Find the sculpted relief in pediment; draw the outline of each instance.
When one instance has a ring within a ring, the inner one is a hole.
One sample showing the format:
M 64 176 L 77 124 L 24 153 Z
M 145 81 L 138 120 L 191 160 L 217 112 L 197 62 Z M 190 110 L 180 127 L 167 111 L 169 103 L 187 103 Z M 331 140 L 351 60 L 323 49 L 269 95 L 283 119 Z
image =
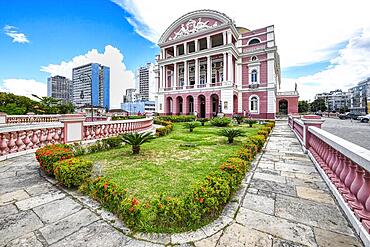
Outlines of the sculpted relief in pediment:
M 198 20 L 190 19 L 185 23 L 181 24 L 181 25 L 180 29 L 174 32 L 168 40 L 174 40 L 184 36 L 188 35 L 207 29 L 218 26 L 218 22 L 214 20 L 208 20 L 202 21 L 202 17 L 197 19 Z

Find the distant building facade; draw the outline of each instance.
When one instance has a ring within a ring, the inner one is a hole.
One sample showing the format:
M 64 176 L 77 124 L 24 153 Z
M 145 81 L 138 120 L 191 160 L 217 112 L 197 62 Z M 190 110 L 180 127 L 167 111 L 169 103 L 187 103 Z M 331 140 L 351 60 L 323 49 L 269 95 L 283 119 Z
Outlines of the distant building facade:
M 350 95 L 352 95 L 348 92 L 344 92 L 340 89 L 336 89 L 338 90 L 331 91 L 328 93 L 324 93 L 316 94 L 315 99 L 323 99 L 327 108 L 327 111 L 338 111 L 341 109 L 349 108 L 350 99 Z
M 358 85 L 349 89 L 350 99 L 350 106 L 349 108 L 351 112 L 354 112 L 364 114 L 368 114 L 370 111 L 370 78 L 368 78 L 358 83 Z
M 129 102 L 133 102 L 137 100 L 137 99 L 136 95 L 137 97 L 136 89 L 134 88 L 128 88 L 130 89 L 126 89 L 126 95 L 124 95 L 123 99 L 123 103 Z
M 134 101 L 136 102 L 131 102 L 121 103 L 121 109 L 128 112 L 130 114 L 135 114 L 154 113 L 155 111 L 155 101 Z
M 274 119 L 276 112 L 276 95 L 277 87 L 280 83 L 280 61 L 275 40 L 274 26 L 269 26 L 253 30 L 236 26 L 233 20 L 226 15 L 217 11 L 209 10 L 197 10 L 184 15 L 172 23 L 162 35 L 159 41 L 160 53 L 157 57 L 158 66 L 157 70 L 157 113 L 162 114 L 186 115 L 195 113 L 200 117 L 212 117 L 221 113 L 227 116 L 247 112 L 252 118 Z
M 154 100 L 154 95 L 157 89 L 156 90 L 155 75 L 156 77 L 155 70 L 155 65 L 151 63 L 147 63 L 146 65 L 141 67 L 137 69 L 135 79 L 135 83 L 137 94 L 137 98 L 143 101 Z
M 73 90 L 73 102 L 75 106 L 80 107 L 92 105 L 98 107 L 110 108 L 110 68 L 97 63 L 91 63 L 85 65 L 74 68 L 72 72 Z
M 68 102 L 72 101 L 72 92 L 73 94 L 72 87 L 72 81 L 69 79 L 63 76 L 56 75 L 56 76 L 49 77 L 47 81 L 47 96 L 50 97 L 57 99 L 60 99 L 66 102 Z

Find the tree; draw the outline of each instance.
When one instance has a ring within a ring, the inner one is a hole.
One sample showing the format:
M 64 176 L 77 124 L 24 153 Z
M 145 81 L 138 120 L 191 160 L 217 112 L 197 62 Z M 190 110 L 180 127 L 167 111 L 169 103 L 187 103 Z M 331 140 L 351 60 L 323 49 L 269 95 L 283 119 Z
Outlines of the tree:
M 308 101 L 302 100 L 303 101 L 299 101 L 298 104 L 298 112 L 300 113 L 304 113 L 309 111 L 309 109 L 310 105 L 309 105 Z
M 326 111 L 327 108 L 325 104 L 325 100 L 320 98 L 321 99 L 315 99 L 310 105 L 310 110 L 314 112 L 321 111 L 323 112 Z
M 135 154 L 139 154 L 140 150 L 140 146 L 145 143 L 155 138 L 150 131 L 145 133 L 128 133 L 123 135 L 122 138 L 123 142 L 132 146 L 132 153 Z
M 228 143 L 231 144 L 233 143 L 235 137 L 242 136 L 243 136 L 243 132 L 239 129 L 233 128 L 223 128 L 219 133 L 219 135 L 224 136 L 228 138 Z

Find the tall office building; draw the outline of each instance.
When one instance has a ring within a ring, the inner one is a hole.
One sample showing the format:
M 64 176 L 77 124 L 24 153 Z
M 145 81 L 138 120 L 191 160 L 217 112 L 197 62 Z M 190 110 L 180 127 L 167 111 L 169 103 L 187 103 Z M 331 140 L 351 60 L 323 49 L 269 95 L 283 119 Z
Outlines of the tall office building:
M 147 63 L 146 66 L 143 66 L 136 70 L 136 84 L 135 86 L 137 90 L 137 98 L 142 101 L 154 100 L 154 95 L 156 91 L 155 84 L 156 86 L 155 79 L 154 64 L 150 63 Z
M 74 105 L 78 107 L 89 106 L 101 107 L 110 108 L 110 68 L 97 63 L 91 63 L 85 65 L 74 68 L 72 72 L 73 90 L 73 101 Z
M 357 84 L 357 86 L 353 87 L 348 90 L 351 96 L 350 101 L 350 111 L 362 114 L 369 114 L 370 112 L 370 77 L 362 81 Z
M 52 97 L 56 99 L 60 99 L 66 102 L 71 101 L 72 99 L 72 82 L 71 80 L 67 78 L 62 76 L 56 75 L 57 76 L 50 77 L 48 78 L 47 85 L 47 95 L 48 97 Z
M 336 90 L 330 91 L 329 93 L 323 92 L 325 93 L 316 94 L 315 99 L 323 99 L 327 108 L 328 111 L 339 111 L 340 109 L 344 109 L 349 106 L 350 100 L 350 94 L 347 92 L 343 92 L 340 88 Z

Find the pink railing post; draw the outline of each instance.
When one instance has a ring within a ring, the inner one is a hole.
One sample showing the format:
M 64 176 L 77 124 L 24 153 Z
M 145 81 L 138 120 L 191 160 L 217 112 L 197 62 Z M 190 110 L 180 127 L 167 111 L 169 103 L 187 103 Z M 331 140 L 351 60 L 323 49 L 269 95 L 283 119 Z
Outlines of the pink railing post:
M 310 134 L 308 130 L 309 127 L 312 126 L 320 128 L 322 124 L 325 120 L 320 117 L 321 116 L 313 115 L 306 115 L 301 118 L 301 119 L 304 124 L 303 135 L 303 144 L 305 149 L 308 150 L 309 148 L 309 144 Z
M 63 143 L 67 143 L 76 142 L 82 141 L 84 136 L 84 128 L 83 123 L 85 119 L 86 118 L 82 115 L 72 114 L 67 114 L 62 117 L 61 116 L 60 120 L 64 125 L 64 136 Z

